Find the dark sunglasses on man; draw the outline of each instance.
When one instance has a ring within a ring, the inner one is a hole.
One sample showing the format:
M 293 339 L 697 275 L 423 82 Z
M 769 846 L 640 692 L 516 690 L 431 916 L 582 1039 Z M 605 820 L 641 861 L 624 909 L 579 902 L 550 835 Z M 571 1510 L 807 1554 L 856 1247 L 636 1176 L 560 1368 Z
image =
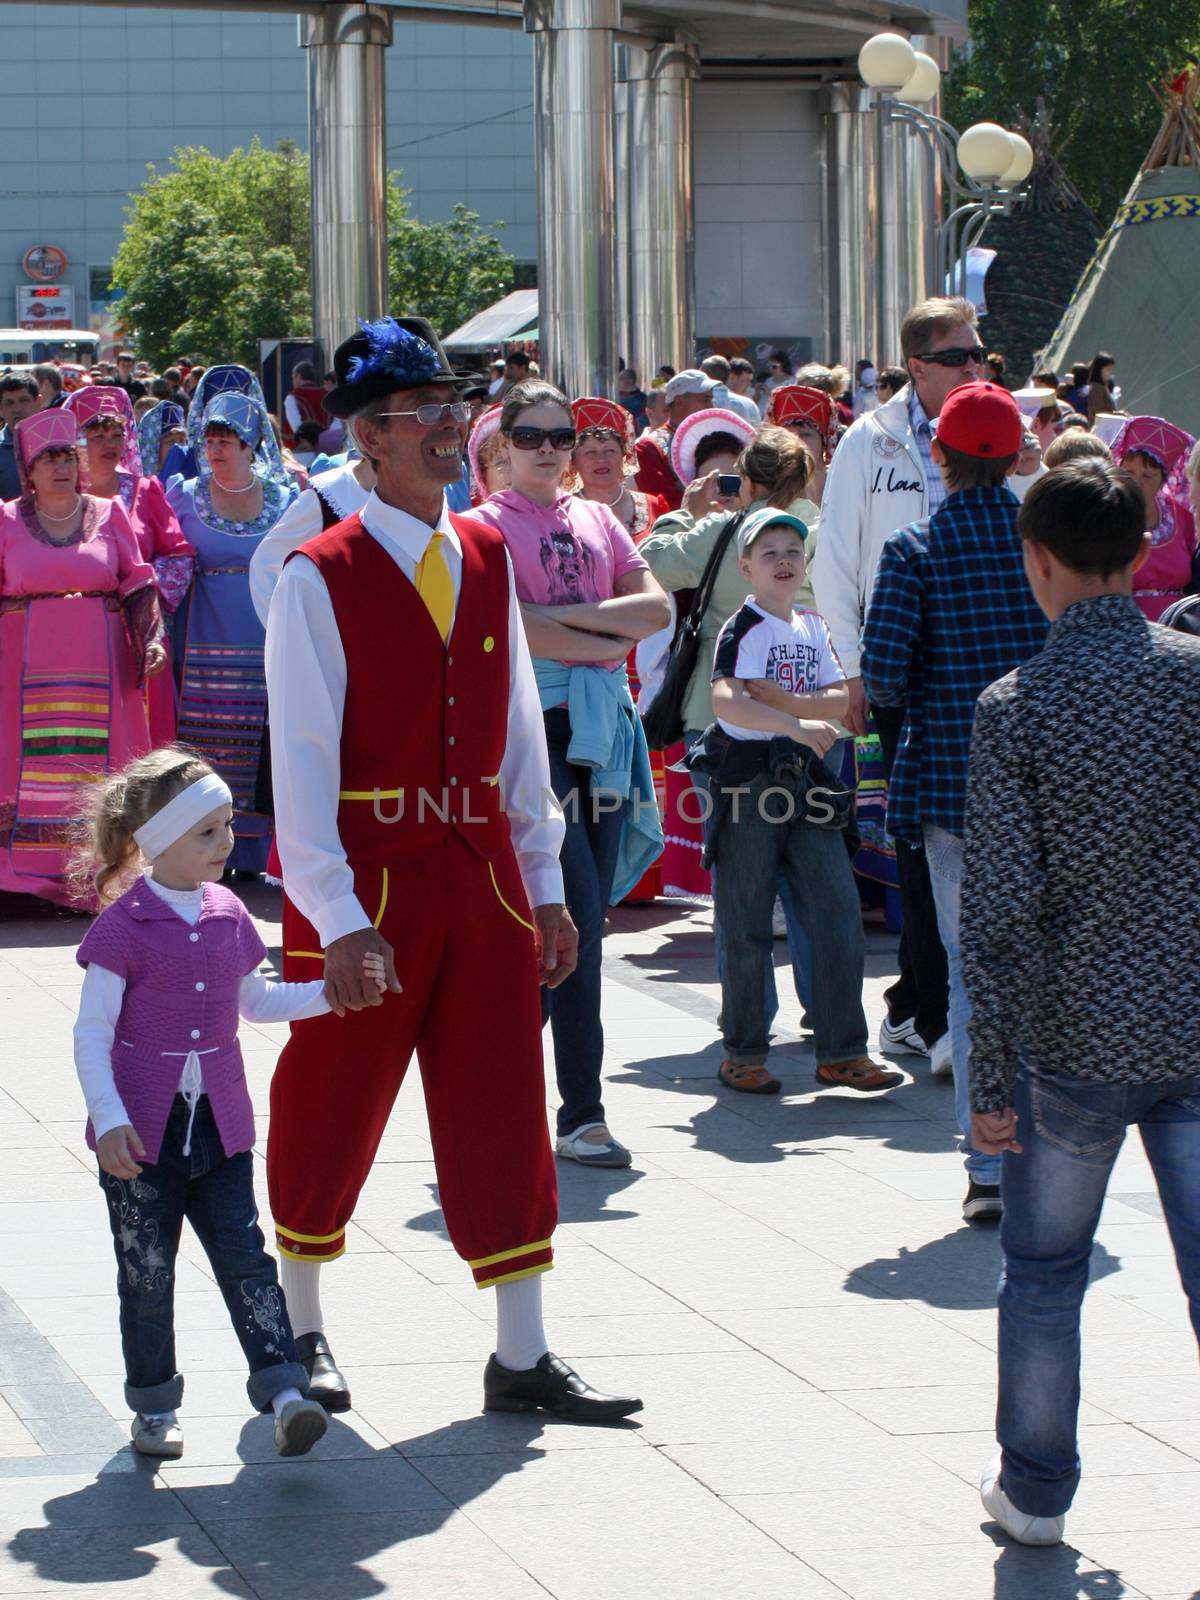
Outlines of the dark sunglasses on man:
M 970 362 L 980 366 L 985 362 L 986 350 L 981 344 L 971 348 L 955 347 L 924 353 L 914 358 L 925 362 L 939 365 L 949 368 L 961 368 Z
M 507 435 L 514 447 L 524 451 L 537 451 L 547 440 L 556 451 L 564 451 L 574 449 L 577 439 L 576 431 L 572 428 L 546 429 L 522 426 L 516 426 Z

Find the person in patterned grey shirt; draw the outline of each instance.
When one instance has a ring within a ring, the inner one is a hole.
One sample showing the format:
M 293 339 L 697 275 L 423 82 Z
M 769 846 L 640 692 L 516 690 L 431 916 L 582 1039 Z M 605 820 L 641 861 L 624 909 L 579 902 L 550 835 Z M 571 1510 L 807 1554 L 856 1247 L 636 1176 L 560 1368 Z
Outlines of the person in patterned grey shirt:
M 1052 625 L 1043 652 L 984 691 L 978 702 L 971 751 L 962 900 L 962 961 L 972 1007 L 970 1072 L 973 1145 L 1002 1156 L 1004 1275 L 999 1298 L 998 1460 L 984 1473 L 983 1506 L 1014 1538 L 1033 1545 L 1058 1543 L 1078 1482 L 1079 1324 L 1092 1244 L 1110 1173 L 1128 1127 L 1136 1124 L 1155 1177 L 1195 1330 L 1200 1339 L 1200 886 L 1200 749 L 1195 732 L 1200 695 L 1200 641 L 1147 622 L 1132 599 L 1132 574 L 1150 549 L 1137 485 L 1108 462 L 1084 457 L 1051 471 L 1031 490 L 1018 519 L 1029 583 Z

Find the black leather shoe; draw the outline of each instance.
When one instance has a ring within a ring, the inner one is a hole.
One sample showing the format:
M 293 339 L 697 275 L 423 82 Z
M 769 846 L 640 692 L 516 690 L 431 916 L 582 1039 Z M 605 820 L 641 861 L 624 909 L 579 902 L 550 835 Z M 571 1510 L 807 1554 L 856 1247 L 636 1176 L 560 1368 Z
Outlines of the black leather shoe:
M 348 1386 L 332 1355 L 329 1344 L 323 1332 L 301 1334 L 294 1339 L 298 1357 L 309 1375 L 308 1398 L 317 1401 L 327 1412 L 342 1412 L 351 1409 L 351 1398 Z
M 515 1412 L 543 1409 L 571 1422 L 598 1423 L 619 1420 L 641 1410 L 641 1399 L 603 1394 L 593 1388 L 553 1353 L 547 1352 L 532 1369 L 513 1371 L 502 1366 L 493 1354 L 489 1359 L 484 1378 L 484 1409 Z

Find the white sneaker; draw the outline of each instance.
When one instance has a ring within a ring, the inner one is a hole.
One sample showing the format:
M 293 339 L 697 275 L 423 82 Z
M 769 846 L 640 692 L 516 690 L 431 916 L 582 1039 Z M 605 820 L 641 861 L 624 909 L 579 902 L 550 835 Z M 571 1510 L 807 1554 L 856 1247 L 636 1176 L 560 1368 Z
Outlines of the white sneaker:
M 935 1079 L 949 1079 L 953 1077 L 953 1059 L 950 1034 L 947 1030 L 929 1050 L 930 1068 L 931 1077 Z
M 1018 1510 L 1011 1502 L 1000 1483 L 1002 1457 L 998 1454 L 984 1471 L 980 1487 L 981 1499 L 985 1510 L 994 1521 L 1015 1540 L 1028 1546 L 1052 1546 L 1063 1542 L 1066 1516 L 1032 1516 Z
M 314 1400 L 300 1399 L 289 1402 L 276 1417 L 274 1427 L 274 1440 L 278 1454 L 284 1458 L 306 1454 L 326 1432 L 328 1419 L 324 1408 Z
M 928 1047 L 916 1029 L 912 1018 L 894 1024 L 886 1017 L 880 1028 L 879 1039 L 880 1052 L 928 1054 Z
M 138 1412 L 131 1425 L 131 1436 L 134 1449 L 142 1455 L 168 1459 L 178 1459 L 183 1456 L 184 1443 L 183 1432 L 174 1412 L 148 1416 Z
M 614 1168 L 630 1167 L 632 1160 L 631 1152 L 612 1136 L 604 1123 L 584 1124 L 570 1133 L 556 1136 L 556 1154 L 561 1159 L 572 1160 L 583 1166 Z M 600 1129 L 606 1137 L 600 1142 L 586 1139 L 583 1135 Z

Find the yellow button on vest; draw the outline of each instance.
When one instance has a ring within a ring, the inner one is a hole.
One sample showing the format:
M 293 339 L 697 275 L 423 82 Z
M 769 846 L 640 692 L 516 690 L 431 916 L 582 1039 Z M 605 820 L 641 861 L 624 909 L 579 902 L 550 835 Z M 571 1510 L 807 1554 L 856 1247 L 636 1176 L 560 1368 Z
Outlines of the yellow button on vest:
M 483 649 L 485 653 L 491 653 L 494 649 L 495 645 L 495 641 L 493 636 L 489 635 L 483 639 Z

